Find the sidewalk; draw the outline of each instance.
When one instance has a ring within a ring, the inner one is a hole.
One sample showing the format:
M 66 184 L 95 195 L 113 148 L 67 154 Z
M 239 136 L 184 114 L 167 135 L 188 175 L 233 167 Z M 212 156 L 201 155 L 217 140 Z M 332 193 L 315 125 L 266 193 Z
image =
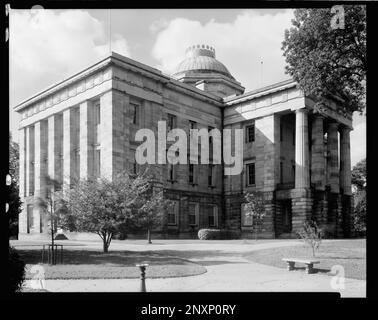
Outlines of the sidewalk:
M 188 242 L 172 243 L 168 241 L 157 241 L 152 245 L 147 245 L 142 242 L 132 243 L 112 242 L 112 250 L 148 251 L 163 250 L 174 250 L 183 252 L 193 250 L 204 252 L 205 254 L 190 258 L 191 261 L 204 265 L 208 271 L 202 275 L 174 278 L 146 279 L 147 292 L 177 292 L 181 291 L 190 292 L 203 292 L 207 291 L 220 292 L 268 292 L 281 291 L 296 292 L 300 291 L 305 292 L 332 292 L 339 291 L 342 297 L 366 297 L 366 280 L 345 279 L 344 288 L 333 289 L 331 285 L 334 277 L 323 274 L 307 274 L 302 270 L 289 271 L 283 269 L 252 262 L 240 257 L 239 253 L 245 251 L 258 250 L 276 247 L 299 245 L 304 245 L 297 241 L 270 241 L 249 245 L 245 245 L 241 242 L 215 243 L 192 243 Z M 140 287 L 140 279 L 96 279 L 94 280 L 45 280 L 45 289 L 54 292 L 138 292 Z M 216 251 L 217 255 L 206 256 L 208 250 Z M 85 243 L 89 247 L 99 245 L 95 243 Z M 26 280 L 25 285 L 30 287 L 32 283 Z

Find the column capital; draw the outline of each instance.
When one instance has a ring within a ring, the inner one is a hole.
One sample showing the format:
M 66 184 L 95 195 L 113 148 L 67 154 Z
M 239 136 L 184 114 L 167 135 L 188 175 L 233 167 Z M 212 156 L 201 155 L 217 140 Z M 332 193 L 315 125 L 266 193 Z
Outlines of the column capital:
M 316 112 L 314 114 L 313 112 L 313 117 L 316 119 L 322 119 L 322 120 L 326 119 L 326 116 L 320 113 Z
M 335 121 L 331 121 L 333 122 L 329 122 L 328 125 L 329 128 L 336 129 L 336 131 L 339 127 L 340 125 L 341 124 Z
M 293 110 L 296 112 L 294 113 L 307 113 L 310 111 L 306 108 L 301 108 Z
M 341 124 L 339 127 L 339 131 L 344 133 L 348 133 L 354 129 L 352 127 Z

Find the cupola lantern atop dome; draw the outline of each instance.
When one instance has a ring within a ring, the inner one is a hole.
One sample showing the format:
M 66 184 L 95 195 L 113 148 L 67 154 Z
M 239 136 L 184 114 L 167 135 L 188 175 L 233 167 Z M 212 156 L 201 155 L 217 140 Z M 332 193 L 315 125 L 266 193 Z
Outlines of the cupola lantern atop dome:
M 172 76 L 179 81 L 193 85 L 201 89 L 223 97 L 234 94 L 238 95 L 244 92 L 244 88 L 235 79 L 223 63 L 216 59 L 215 48 L 211 46 L 203 44 L 198 44 L 188 47 L 185 51 L 185 58 L 178 66 L 175 72 Z
M 208 45 L 195 45 L 188 47 L 185 52 L 187 58 L 197 57 L 202 56 L 206 56 L 210 57 L 215 58 L 215 49 L 212 47 Z

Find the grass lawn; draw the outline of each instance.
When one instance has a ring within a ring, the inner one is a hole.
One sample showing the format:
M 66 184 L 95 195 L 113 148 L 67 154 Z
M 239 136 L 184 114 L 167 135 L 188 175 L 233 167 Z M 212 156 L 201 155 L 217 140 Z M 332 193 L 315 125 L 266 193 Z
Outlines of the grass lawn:
M 150 265 L 146 270 L 146 278 L 155 278 L 178 277 L 202 274 L 207 271 L 205 267 L 187 260 L 162 255 L 157 252 L 147 252 L 147 253 L 131 251 L 117 251 L 106 253 L 93 250 L 64 250 L 64 264 L 51 265 L 45 264 L 40 264 L 44 267 L 45 275 L 45 279 L 107 279 L 130 278 L 140 278 L 140 269 L 134 265 L 141 263 L 146 263 Z M 41 251 L 34 249 L 18 249 L 21 258 L 25 261 L 27 269 L 26 275 L 26 279 L 31 279 L 35 274 L 31 273 L 31 266 L 41 263 Z
M 345 277 L 356 279 L 366 280 L 366 239 L 357 239 L 355 240 L 324 240 L 321 244 L 319 249 L 316 253 L 316 257 L 321 263 L 314 265 L 315 272 L 324 273 L 330 275 L 334 275 L 331 271 L 332 266 L 337 265 L 343 266 L 345 271 Z M 303 245 L 304 246 L 282 247 L 248 252 L 243 254 L 243 257 L 251 261 L 259 263 L 282 268 L 286 268 L 286 264 L 281 258 L 296 258 L 305 257 L 312 258 L 312 251 L 310 247 Z M 296 264 L 296 268 L 301 269 L 305 266 L 301 264 Z

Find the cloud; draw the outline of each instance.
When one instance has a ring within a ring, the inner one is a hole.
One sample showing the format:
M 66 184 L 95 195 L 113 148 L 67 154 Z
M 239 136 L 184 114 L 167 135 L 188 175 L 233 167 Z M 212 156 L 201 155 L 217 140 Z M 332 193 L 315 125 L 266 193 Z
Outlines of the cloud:
M 203 25 L 198 21 L 181 18 L 176 18 L 168 22 L 157 34 L 155 43 L 153 47 L 152 54 L 159 63 L 156 67 L 169 74 L 173 73 L 178 64 L 183 60 L 185 49 L 189 46 L 195 44 L 207 44 L 215 47 L 217 59 L 224 63 L 234 77 L 244 85 L 249 90 L 261 86 L 261 61 L 263 61 L 263 85 L 274 83 L 290 77 L 284 73 L 284 60 L 281 49 L 281 43 L 284 38 L 284 30 L 290 27 L 293 16 L 292 9 L 271 15 L 259 14 L 258 9 L 253 11 L 246 11 L 238 15 L 232 23 L 223 23 L 217 22 L 213 19 Z
M 87 12 L 80 10 L 34 10 L 11 10 L 10 21 L 10 82 L 14 95 L 11 94 L 16 103 L 30 95 L 56 82 L 95 61 L 109 52 L 109 38 L 106 25 L 93 17 Z M 113 34 L 112 39 L 112 50 L 130 57 L 130 51 L 126 40 L 118 34 Z

